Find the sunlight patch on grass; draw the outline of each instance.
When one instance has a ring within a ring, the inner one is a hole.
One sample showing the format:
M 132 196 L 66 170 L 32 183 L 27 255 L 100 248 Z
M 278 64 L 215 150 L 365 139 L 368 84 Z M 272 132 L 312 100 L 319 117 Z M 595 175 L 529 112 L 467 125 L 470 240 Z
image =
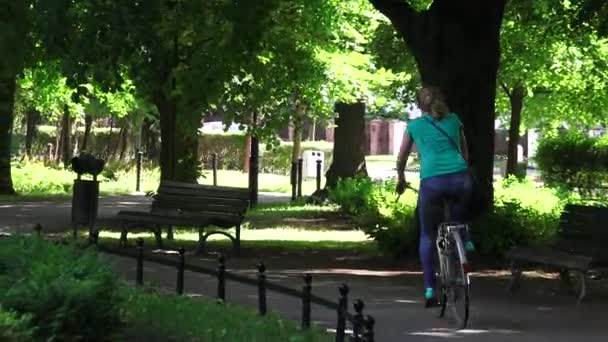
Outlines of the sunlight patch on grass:
M 348 242 L 363 242 L 370 241 L 362 231 L 354 230 L 326 230 L 322 231 L 318 230 L 282 229 L 259 229 L 251 230 L 245 229 L 241 231 L 241 241 L 292 241 L 315 242 L 325 241 Z M 175 240 L 198 241 L 198 233 L 194 231 L 177 230 L 175 236 Z M 99 237 L 117 239 L 121 236 L 119 232 L 102 231 Z M 129 233 L 129 239 L 141 237 L 148 237 L 152 234 L 148 232 L 142 232 L 140 233 Z M 210 236 L 208 241 L 219 240 L 224 240 L 227 238 L 220 236 Z

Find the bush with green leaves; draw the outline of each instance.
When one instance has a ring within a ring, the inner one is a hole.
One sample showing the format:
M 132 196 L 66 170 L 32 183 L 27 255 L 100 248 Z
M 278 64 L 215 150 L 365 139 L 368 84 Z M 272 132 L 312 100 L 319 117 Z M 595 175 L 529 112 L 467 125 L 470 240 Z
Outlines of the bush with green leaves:
M 218 169 L 238 170 L 242 170 L 245 156 L 246 146 L 246 139 L 245 135 L 241 134 L 221 133 L 223 134 L 204 134 L 199 137 L 199 157 L 204 169 L 212 169 L 212 155 L 217 154 L 217 165 Z
M 237 342 L 264 341 L 284 341 L 303 342 L 332 341 L 332 336 L 323 332 L 318 327 L 305 331 L 299 330 L 293 322 L 284 319 L 271 312 L 263 318 L 251 310 L 230 304 L 218 305 L 217 302 L 202 298 L 189 298 L 173 295 L 163 295 L 152 292 L 146 293 L 136 290 L 126 290 L 124 306 L 125 319 L 128 323 L 124 329 L 124 336 L 149 341 L 233 341 Z
M 398 199 L 394 190 L 396 185 L 394 181 L 381 182 L 372 180 L 366 177 L 355 178 L 340 180 L 337 185 L 330 193 L 330 199 L 341 207 L 342 211 L 352 216 L 367 235 L 376 241 L 381 252 L 394 257 L 416 253 L 419 231 L 415 216 L 416 195 L 412 192 L 408 191 Z
M 31 316 L 26 314 L 24 315 L 20 315 L 14 311 L 6 310 L 0 305 L 0 341 L 31 341 L 34 336 L 35 329 L 32 325 Z
M 119 283 L 115 275 L 99 258 L 94 252 L 80 250 L 73 247 L 56 245 L 41 239 L 20 237 L 0 239 L 0 302 L 3 307 L 23 315 L 31 315 L 32 324 L 37 327 L 36 336 L 41 339 L 98 341 L 109 339 L 120 321 L 119 305 L 120 301 Z
M 543 180 L 547 185 L 563 187 L 569 190 L 576 190 L 586 196 L 592 196 L 603 192 L 602 188 L 608 183 L 608 137 L 590 137 L 576 132 L 568 132 L 554 136 L 544 137 L 539 143 L 535 158 Z
M 471 226 L 473 238 L 482 254 L 498 256 L 514 245 L 538 245 L 551 242 L 555 238 L 560 216 L 566 200 L 561 198 L 556 190 L 538 186 L 529 180 L 520 180 L 513 177 L 495 184 L 495 205 L 493 211 L 475 222 Z M 342 211 L 354 217 L 368 236 L 376 241 L 380 250 L 386 254 L 394 256 L 413 255 L 417 250 L 419 228 L 415 217 L 416 195 L 411 191 L 407 191 L 398 201 L 394 192 L 395 186 L 394 181 L 374 182 L 366 178 L 343 179 L 332 192 L 330 198 L 341 207 Z

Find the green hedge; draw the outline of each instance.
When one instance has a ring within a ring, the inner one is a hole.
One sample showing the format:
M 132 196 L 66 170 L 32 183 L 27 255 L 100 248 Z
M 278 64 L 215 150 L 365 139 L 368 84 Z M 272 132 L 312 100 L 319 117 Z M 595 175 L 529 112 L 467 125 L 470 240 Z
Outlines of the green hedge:
M 239 170 L 243 170 L 243 163 L 245 159 L 246 137 L 242 134 L 202 134 L 199 139 L 199 156 L 204 169 L 212 169 L 212 154 L 217 154 L 218 169 Z
M 552 241 L 556 235 L 559 219 L 565 203 L 553 189 L 539 187 L 530 181 L 511 178 L 495 184 L 495 206 L 492 212 L 471 225 L 472 235 L 480 251 L 485 255 L 500 256 L 510 247 L 516 245 L 540 245 Z M 329 197 L 341 207 L 342 211 L 354 217 L 367 235 L 376 241 L 381 252 L 396 257 L 407 255 L 416 255 L 418 250 L 419 228 L 414 215 L 417 197 L 415 193 L 408 190 L 397 200 L 394 181 L 375 182 L 365 178 L 341 180 Z
M 550 186 L 558 186 L 570 190 L 577 190 L 583 195 L 593 195 L 604 193 L 603 189 L 608 182 L 608 138 L 595 138 L 576 133 L 569 132 L 552 137 L 546 137 L 541 140 L 537 150 L 536 159 L 543 181 Z

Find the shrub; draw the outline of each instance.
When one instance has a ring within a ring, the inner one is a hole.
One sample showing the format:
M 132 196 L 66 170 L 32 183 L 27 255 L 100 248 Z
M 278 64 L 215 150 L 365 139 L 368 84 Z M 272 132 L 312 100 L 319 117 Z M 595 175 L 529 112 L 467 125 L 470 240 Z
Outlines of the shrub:
M 55 195 L 71 193 L 75 173 L 69 170 L 51 168 L 47 167 L 40 163 L 17 163 L 13 165 L 12 174 L 15 191 L 18 193 Z
M 547 188 L 539 187 L 530 181 L 511 178 L 495 184 L 495 206 L 493 211 L 472 225 L 472 236 L 483 254 L 496 256 L 500 255 L 513 245 L 537 245 L 550 242 L 556 234 L 560 216 L 566 201 L 560 197 L 557 191 Z M 375 182 L 365 178 L 341 180 L 329 197 L 339 205 L 342 211 L 354 217 L 368 236 L 376 241 L 380 250 L 386 254 L 396 257 L 415 253 L 417 249 L 419 230 L 415 215 L 416 195 L 408 190 L 398 202 L 394 193 L 395 181 Z
M 13 311 L 4 310 L 0 304 L 0 341 L 29 341 L 33 339 L 34 331 L 35 331 L 31 324 L 31 315 L 20 315 Z
M 317 327 L 304 332 L 297 329 L 294 323 L 283 319 L 271 313 L 262 318 L 253 311 L 228 304 L 224 305 L 219 305 L 215 302 L 199 298 L 195 299 L 171 295 L 160 295 L 132 290 L 128 291 L 127 300 L 124 305 L 125 318 L 128 323 L 126 334 L 139 340 L 154 341 L 233 341 L 237 342 L 264 341 L 292 341 L 296 342 L 331 341 L 331 336 L 322 332 Z
M 396 257 L 417 252 L 418 233 L 418 227 L 415 217 L 415 206 L 416 198 L 414 194 L 408 191 L 398 200 L 394 191 L 396 184 L 392 181 L 384 182 L 371 180 L 365 177 L 350 179 L 339 180 L 337 187 L 330 192 L 330 199 L 339 205 L 342 211 L 354 217 L 365 233 L 377 242 L 380 252 Z
M 246 137 L 242 134 L 204 134 L 199 137 L 199 157 L 204 169 L 212 169 L 212 156 L 215 152 L 217 156 L 218 169 L 242 170 L 245 156 L 246 144 Z
M 598 193 L 608 180 L 608 138 L 595 138 L 576 133 L 569 132 L 552 137 L 546 137 L 541 140 L 537 149 L 536 160 L 543 180 L 547 185 L 564 187 L 569 190 L 577 190 L 584 195 L 593 195 Z
M 541 245 L 551 242 L 556 236 L 559 220 L 566 201 L 560 197 L 556 190 L 539 186 L 528 180 L 522 180 L 513 177 L 495 183 L 494 211 L 474 224 L 472 234 L 482 253 L 497 256 L 502 255 L 506 250 L 515 245 Z
M 112 271 L 101 262 L 93 252 L 87 251 L 83 253 L 72 247 L 58 246 L 40 239 L 17 237 L 1 240 L 0 245 L 0 272 L 4 273 L 1 290 L 0 301 L 4 307 L 22 314 L 30 314 L 33 324 L 37 327 L 36 336 L 45 339 L 72 340 L 90 340 L 94 341 L 107 339 L 112 333 L 119 320 L 119 285 Z

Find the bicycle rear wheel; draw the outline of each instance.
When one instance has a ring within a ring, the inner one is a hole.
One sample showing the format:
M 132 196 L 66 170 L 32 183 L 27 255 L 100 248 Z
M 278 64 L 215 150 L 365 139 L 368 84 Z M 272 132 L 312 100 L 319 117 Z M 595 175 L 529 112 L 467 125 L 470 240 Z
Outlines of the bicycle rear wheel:
M 448 277 L 448 283 L 446 288 L 447 300 L 447 304 L 450 308 L 454 320 L 459 329 L 464 329 L 467 325 L 469 317 L 470 293 L 470 281 L 466 264 L 463 264 L 460 259 L 456 250 L 447 257 Z

